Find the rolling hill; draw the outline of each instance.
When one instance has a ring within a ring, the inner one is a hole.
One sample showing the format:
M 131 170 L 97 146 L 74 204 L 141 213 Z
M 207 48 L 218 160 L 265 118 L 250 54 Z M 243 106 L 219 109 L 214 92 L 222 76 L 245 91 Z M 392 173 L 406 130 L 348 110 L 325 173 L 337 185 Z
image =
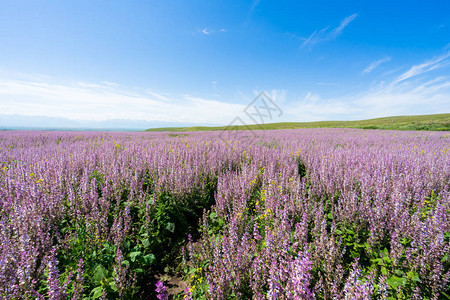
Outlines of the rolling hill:
M 170 132 L 210 131 L 227 130 L 266 130 L 289 129 L 312 128 L 350 128 L 373 129 L 406 130 L 448 131 L 450 131 L 450 112 L 443 114 L 424 115 L 406 116 L 395 116 L 363 120 L 353 121 L 329 121 L 307 122 L 292 122 L 270 123 L 259 125 L 244 125 L 232 126 L 210 127 L 205 126 L 187 127 L 167 127 L 146 129 L 147 132 L 161 132 L 165 131 Z

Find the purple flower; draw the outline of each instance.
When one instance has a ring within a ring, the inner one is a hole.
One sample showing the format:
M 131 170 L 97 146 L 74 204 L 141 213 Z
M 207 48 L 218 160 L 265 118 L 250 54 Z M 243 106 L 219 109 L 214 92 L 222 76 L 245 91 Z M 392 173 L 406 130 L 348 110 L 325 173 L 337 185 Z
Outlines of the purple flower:
M 156 283 L 156 287 L 155 291 L 159 294 L 157 294 L 157 298 L 161 300 L 168 300 L 168 294 L 165 287 L 163 282 L 161 280 L 157 280 L 159 281 Z

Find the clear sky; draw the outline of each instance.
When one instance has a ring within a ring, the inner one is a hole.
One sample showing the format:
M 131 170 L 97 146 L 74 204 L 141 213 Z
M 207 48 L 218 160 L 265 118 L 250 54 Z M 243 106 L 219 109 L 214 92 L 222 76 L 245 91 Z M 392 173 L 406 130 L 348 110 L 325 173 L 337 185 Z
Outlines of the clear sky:
M 75 1 L 45 0 L 0 0 L 0 114 L 53 116 L 82 120 L 132 119 L 209 124 L 227 124 L 235 117 L 243 115 L 243 110 L 261 90 L 267 91 L 284 113 L 276 121 L 349 120 L 385 116 L 450 112 L 450 0 L 408 1 L 335 1 L 210 1 L 147 1 L 79 0 Z

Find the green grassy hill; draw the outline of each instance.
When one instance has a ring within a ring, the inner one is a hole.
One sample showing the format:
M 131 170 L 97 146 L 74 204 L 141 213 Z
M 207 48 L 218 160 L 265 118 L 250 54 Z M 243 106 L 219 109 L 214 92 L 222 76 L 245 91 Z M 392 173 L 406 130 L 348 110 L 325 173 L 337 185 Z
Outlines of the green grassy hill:
M 248 125 L 236 126 L 206 127 L 202 126 L 196 127 L 176 127 L 156 128 L 145 130 L 151 132 L 160 131 L 177 132 L 200 131 L 235 130 L 264 130 L 287 129 L 312 128 L 350 128 L 373 129 L 409 130 L 449 131 L 450 131 L 450 113 L 444 114 L 425 115 L 407 116 L 397 116 L 355 121 L 330 121 L 308 122 L 293 122 L 271 123 L 260 125 Z

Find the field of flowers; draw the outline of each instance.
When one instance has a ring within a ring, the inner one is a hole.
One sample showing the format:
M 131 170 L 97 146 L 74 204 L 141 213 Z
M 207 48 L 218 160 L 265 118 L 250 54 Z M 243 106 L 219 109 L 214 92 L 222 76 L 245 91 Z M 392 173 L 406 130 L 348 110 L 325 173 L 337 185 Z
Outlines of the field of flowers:
M 179 134 L 154 133 L 36 132 L 0 132 L 0 299 L 156 299 L 167 299 L 168 283 L 157 279 L 158 275 L 177 272 L 183 274 L 188 288 L 183 292 L 169 297 L 177 299 L 450 299 L 450 134 L 446 132 L 407 132 L 348 129 L 302 129 L 258 132 L 259 136 L 243 131 L 225 137 L 219 132 L 202 132 Z

